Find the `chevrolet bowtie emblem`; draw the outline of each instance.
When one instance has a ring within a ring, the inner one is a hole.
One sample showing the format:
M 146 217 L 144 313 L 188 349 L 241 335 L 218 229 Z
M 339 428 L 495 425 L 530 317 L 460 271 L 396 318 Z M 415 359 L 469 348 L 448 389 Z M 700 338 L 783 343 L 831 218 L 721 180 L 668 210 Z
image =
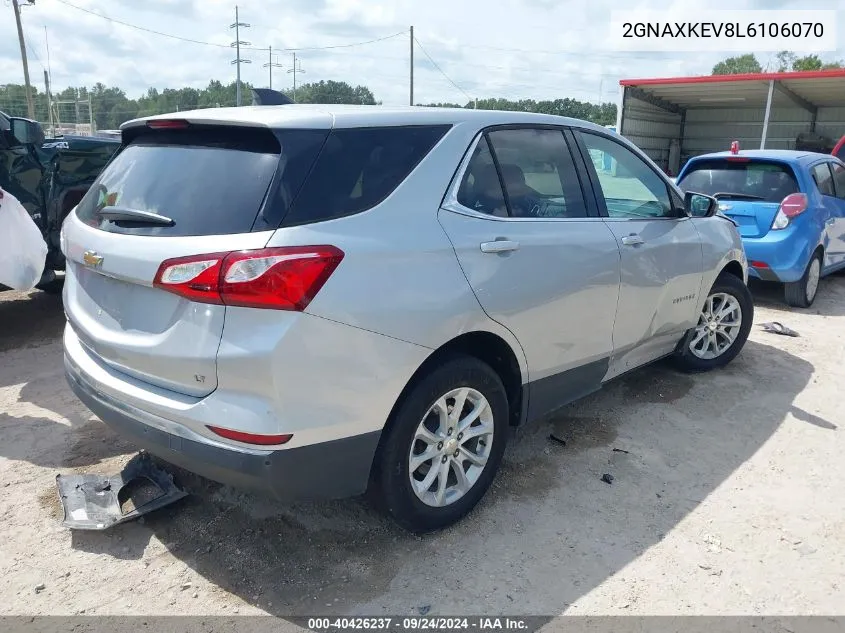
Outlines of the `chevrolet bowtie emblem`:
M 103 261 L 103 257 L 99 255 L 94 251 L 88 250 L 83 255 L 83 261 L 86 265 L 90 267 L 95 268 L 101 265 Z

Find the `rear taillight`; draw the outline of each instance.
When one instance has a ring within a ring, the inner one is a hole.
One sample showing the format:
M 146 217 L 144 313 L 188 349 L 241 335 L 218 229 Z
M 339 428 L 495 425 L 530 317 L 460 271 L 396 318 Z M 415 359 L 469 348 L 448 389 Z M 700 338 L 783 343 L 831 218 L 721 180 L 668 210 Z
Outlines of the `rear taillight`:
M 235 306 L 300 311 L 304 310 L 343 259 L 344 253 L 334 246 L 297 246 L 199 255 L 166 260 L 160 266 L 153 282 L 154 286 L 198 302 Z
M 802 193 L 795 193 L 787 196 L 781 203 L 772 225 L 773 230 L 785 229 L 789 224 L 790 220 L 807 210 L 809 204 L 808 197 Z

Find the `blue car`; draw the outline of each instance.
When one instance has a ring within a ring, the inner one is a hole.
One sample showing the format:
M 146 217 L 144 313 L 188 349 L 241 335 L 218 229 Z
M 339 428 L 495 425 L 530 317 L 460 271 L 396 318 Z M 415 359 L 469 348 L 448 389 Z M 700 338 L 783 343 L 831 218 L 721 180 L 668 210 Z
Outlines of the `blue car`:
M 771 150 L 740 151 L 735 141 L 730 151 L 697 156 L 689 160 L 680 172 L 677 183 L 681 189 L 710 195 L 718 199 L 720 212 L 737 223 L 749 264 L 749 277 L 784 283 L 786 302 L 792 306 L 808 308 L 815 299 L 820 278 L 845 267 L 845 163 L 833 155 L 799 151 Z

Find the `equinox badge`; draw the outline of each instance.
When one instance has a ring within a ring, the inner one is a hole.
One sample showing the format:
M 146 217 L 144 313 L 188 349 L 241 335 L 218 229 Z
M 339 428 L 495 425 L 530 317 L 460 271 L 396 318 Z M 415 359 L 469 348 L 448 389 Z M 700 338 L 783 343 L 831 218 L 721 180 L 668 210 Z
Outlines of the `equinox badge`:
M 83 260 L 84 264 L 90 267 L 95 268 L 101 265 L 103 261 L 103 257 L 99 255 L 94 251 L 88 249 L 83 255 Z

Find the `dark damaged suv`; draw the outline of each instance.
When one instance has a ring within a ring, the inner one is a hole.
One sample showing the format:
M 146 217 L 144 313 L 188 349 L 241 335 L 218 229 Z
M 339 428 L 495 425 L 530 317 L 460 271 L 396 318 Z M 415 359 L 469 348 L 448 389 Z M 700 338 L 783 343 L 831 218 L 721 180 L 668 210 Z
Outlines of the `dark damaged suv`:
M 0 111 L 0 187 L 15 196 L 29 213 L 41 231 L 48 246 L 48 250 L 43 276 L 37 287 L 48 292 L 60 290 L 61 285 L 56 276 L 56 271 L 64 270 L 65 261 L 60 249 L 59 237 L 62 221 L 80 200 L 120 145 L 119 139 L 94 137 L 74 136 L 46 139 L 40 123 L 31 120 L 8 116 Z

